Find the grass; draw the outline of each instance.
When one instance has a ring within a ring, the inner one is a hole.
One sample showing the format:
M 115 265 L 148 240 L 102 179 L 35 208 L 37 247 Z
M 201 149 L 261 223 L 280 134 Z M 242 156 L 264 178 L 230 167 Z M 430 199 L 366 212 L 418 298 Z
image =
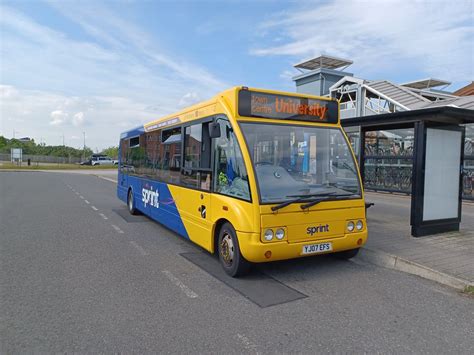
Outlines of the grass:
M 474 286 L 472 285 L 470 286 L 466 286 L 464 290 L 464 293 L 471 295 L 474 295 Z
M 8 163 L 0 163 L 0 170 L 4 169 L 9 170 L 96 170 L 111 169 L 109 170 L 117 169 L 117 165 L 99 165 L 95 166 L 74 164 L 58 164 L 50 163 L 52 164 L 44 163 L 41 164 L 33 163 L 29 166 L 24 162 L 20 167 L 19 165 L 7 162 Z

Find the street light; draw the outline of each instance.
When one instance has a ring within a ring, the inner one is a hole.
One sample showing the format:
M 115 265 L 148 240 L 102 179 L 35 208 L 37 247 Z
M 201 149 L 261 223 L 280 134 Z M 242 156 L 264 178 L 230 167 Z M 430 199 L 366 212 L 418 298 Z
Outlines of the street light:
M 83 161 L 85 161 L 85 152 L 86 146 L 85 142 L 86 136 L 85 131 L 83 131 Z

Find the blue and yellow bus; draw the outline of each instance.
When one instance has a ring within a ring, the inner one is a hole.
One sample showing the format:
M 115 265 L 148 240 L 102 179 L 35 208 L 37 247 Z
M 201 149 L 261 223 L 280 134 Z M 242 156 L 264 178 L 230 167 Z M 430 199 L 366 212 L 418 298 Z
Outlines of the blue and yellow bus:
M 118 197 L 126 203 L 131 214 L 142 213 L 153 219 L 212 253 L 217 253 L 224 270 L 232 276 L 242 275 L 254 263 L 288 259 L 323 253 L 334 253 L 343 258 L 354 257 L 367 238 L 366 212 L 359 171 L 350 144 L 340 124 L 338 101 L 327 98 L 243 87 L 235 87 L 219 94 L 211 99 L 121 134 L 119 152 Z

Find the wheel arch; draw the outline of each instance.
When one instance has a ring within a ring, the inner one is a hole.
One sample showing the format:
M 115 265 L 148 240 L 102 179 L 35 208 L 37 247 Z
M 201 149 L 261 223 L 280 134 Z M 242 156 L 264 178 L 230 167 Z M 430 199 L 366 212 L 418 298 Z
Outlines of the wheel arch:
M 219 233 L 222 226 L 226 223 L 233 225 L 232 222 L 225 218 L 220 218 L 214 223 L 213 228 L 212 234 L 213 238 L 212 249 L 211 253 L 214 254 L 216 253 L 218 249 L 217 245 L 218 243 Z

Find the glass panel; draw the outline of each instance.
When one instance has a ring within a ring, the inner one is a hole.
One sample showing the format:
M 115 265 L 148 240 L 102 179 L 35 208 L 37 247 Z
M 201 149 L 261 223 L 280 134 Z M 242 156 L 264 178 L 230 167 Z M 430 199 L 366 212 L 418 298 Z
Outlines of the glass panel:
M 462 169 L 463 179 L 463 198 L 466 199 L 474 200 L 474 124 L 466 124 L 465 127 L 466 131 L 465 131 L 464 154 L 463 171 Z
M 180 184 L 181 149 L 181 144 L 182 140 L 181 135 L 181 128 L 168 129 L 162 132 L 161 139 L 161 144 L 159 145 L 158 162 L 157 166 L 158 171 L 157 175 L 161 181 L 168 182 L 174 184 Z
M 360 195 L 360 185 L 358 175 L 351 151 L 340 128 L 309 127 L 303 126 L 241 123 L 241 125 L 249 147 L 256 173 L 262 202 L 273 203 L 288 200 L 302 195 L 317 194 L 325 195 L 350 194 Z
M 414 130 L 413 127 L 408 129 L 369 131 L 365 133 L 365 152 L 364 175 L 364 187 L 373 190 L 411 193 L 412 170 L 413 164 Z
M 202 125 L 200 124 L 190 126 L 185 128 L 185 155 L 184 168 L 199 168 L 200 166 L 201 149 L 202 135 Z
M 215 181 L 214 190 L 219 193 L 236 197 L 250 201 L 250 196 L 247 172 L 237 140 L 229 123 L 220 119 L 221 136 L 215 140 Z
M 196 124 L 185 128 L 185 148 L 184 165 L 181 171 L 181 182 L 183 185 L 204 190 L 210 190 L 211 184 L 211 170 L 209 165 L 210 155 L 210 150 L 209 146 L 211 141 L 208 134 L 202 130 L 207 129 L 208 125 L 207 124 Z
M 356 126 L 358 127 L 350 127 L 344 128 L 344 130 L 348 138 L 352 148 L 356 157 L 359 157 L 360 136 L 360 127 Z

